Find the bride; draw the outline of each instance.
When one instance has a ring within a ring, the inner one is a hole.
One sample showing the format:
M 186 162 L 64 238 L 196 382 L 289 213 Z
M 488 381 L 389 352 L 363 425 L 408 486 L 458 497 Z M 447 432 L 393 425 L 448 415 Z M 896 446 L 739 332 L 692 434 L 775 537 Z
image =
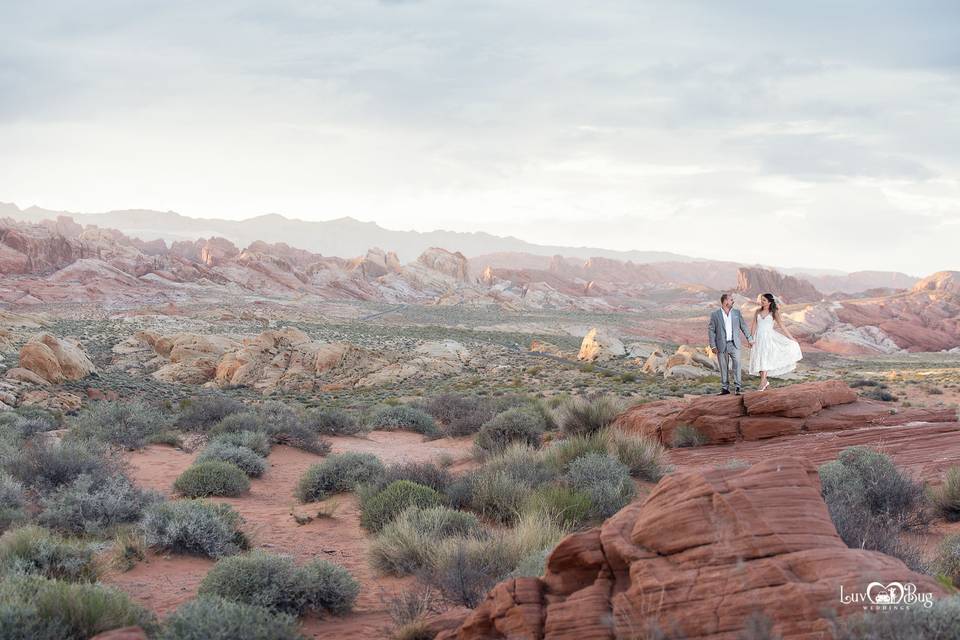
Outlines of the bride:
M 757 301 L 760 306 L 755 315 L 751 325 L 751 332 L 755 337 L 749 364 L 749 374 L 760 375 L 760 384 L 759 391 L 765 390 L 769 385 L 768 376 L 777 377 L 794 370 L 798 361 L 803 357 L 798 343 L 782 322 L 779 307 L 774 297 L 770 292 L 759 295 Z M 783 334 L 777 332 L 774 328 L 775 324 Z

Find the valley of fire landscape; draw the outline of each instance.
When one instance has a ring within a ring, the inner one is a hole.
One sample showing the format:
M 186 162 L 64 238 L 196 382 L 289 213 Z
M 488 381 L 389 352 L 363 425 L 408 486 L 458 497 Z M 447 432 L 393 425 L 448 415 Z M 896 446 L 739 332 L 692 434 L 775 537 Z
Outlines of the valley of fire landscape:
M 144 211 L 78 214 L 0 204 L 0 551 L 6 578 L 0 622 L 2 638 L 394 638 L 403 639 L 570 638 L 783 639 L 907 637 L 925 625 L 957 625 L 955 586 L 960 583 L 960 273 L 830 272 L 714 261 L 657 251 L 621 252 L 542 246 L 485 234 L 395 232 L 347 219 L 315 224 L 272 215 L 239 223 Z M 752 319 L 758 294 L 774 291 L 804 355 L 797 370 L 764 391 L 747 375 L 744 395 L 719 396 L 719 366 L 707 343 L 708 318 L 724 292 Z M 105 598 L 99 614 L 64 614 L 63 597 L 76 603 Z

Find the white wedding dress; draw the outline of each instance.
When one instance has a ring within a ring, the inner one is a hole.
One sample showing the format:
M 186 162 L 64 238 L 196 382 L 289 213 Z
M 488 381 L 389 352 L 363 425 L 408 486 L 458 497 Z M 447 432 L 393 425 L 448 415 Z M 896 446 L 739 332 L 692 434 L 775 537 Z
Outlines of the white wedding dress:
M 773 314 L 769 314 L 765 317 L 761 315 L 757 316 L 757 330 L 750 356 L 749 371 L 750 375 L 759 375 L 761 371 L 766 371 L 768 376 L 776 377 L 781 376 L 794 370 L 798 361 L 802 359 L 802 353 L 798 343 L 775 330 Z

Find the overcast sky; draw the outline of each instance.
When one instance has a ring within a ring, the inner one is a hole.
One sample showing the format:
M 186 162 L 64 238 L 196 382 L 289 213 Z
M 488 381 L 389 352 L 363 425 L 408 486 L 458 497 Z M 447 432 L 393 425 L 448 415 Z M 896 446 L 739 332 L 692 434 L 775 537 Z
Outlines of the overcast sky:
M 172 209 L 189 216 L 241 218 L 272 212 L 307 219 L 329 219 L 348 215 L 396 229 L 482 230 L 542 243 L 675 251 L 696 256 L 788 266 L 900 270 L 919 275 L 960 265 L 960 2 L 884 2 L 482 1 L 467 0 L 193 1 L 7 1 L 0 5 L 0 201 L 82 212 L 129 208 Z

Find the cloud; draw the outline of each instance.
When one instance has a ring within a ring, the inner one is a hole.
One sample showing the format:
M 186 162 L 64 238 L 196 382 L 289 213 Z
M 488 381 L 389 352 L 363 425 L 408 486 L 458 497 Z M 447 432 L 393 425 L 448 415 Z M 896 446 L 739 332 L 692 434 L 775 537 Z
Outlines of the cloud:
M 919 273 L 952 266 L 944 228 L 954 224 L 960 208 L 960 137 L 960 5 L 953 1 L 812 3 L 704 2 L 640 3 L 602 0 L 580 7 L 537 0 L 466 0 L 462 2 L 357 0 L 321 3 L 236 1 L 106 0 L 91 4 L 45 0 L 38 5 L 3 3 L 0 20 L 7 27 L 0 52 L 0 200 L 83 211 L 148 206 L 199 216 L 247 217 L 271 210 L 307 219 L 352 215 L 396 228 L 483 230 L 552 243 L 668 250 L 719 258 L 716 240 L 731 220 L 741 229 L 736 251 L 749 261 L 861 268 L 893 267 Z M 766 255 L 773 245 L 784 259 Z

